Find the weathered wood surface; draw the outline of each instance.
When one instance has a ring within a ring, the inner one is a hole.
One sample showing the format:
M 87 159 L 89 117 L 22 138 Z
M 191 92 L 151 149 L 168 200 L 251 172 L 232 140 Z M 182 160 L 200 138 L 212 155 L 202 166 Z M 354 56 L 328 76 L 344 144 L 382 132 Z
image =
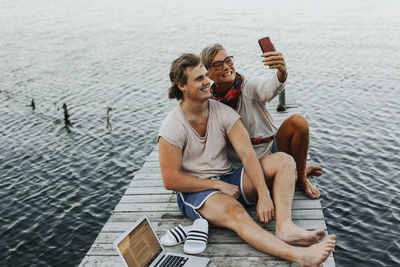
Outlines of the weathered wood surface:
M 113 246 L 113 242 L 124 232 L 141 216 L 147 214 L 158 236 L 162 235 L 168 230 L 179 224 L 190 225 L 192 221 L 182 216 L 177 206 L 175 193 L 164 188 L 161 177 L 158 160 L 158 148 L 157 145 L 149 156 L 141 169 L 135 176 L 120 201 L 79 266 L 123 266 L 121 260 Z M 249 246 L 232 231 L 210 226 L 209 233 L 209 241 L 207 249 L 201 256 L 211 257 L 210 266 L 299 266 L 276 257 L 262 253 Z M 320 228 L 327 229 L 321 205 L 319 200 L 311 200 L 305 197 L 302 192 L 296 190 L 292 210 L 293 221 L 298 225 L 309 230 Z M 275 112 L 276 102 L 268 105 L 276 123 L 278 126 L 288 116 L 299 111 L 293 99 L 288 98 L 286 102 L 288 107 L 287 112 L 279 113 Z M 165 248 L 169 251 L 183 253 L 183 244 L 178 246 Z M 267 225 L 267 230 L 274 233 L 275 229 L 275 219 Z M 324 266 L 335 266 L 332 254 L 324 264 Z M 248 210 L 252 217 L 256 218 L 255 206 Z

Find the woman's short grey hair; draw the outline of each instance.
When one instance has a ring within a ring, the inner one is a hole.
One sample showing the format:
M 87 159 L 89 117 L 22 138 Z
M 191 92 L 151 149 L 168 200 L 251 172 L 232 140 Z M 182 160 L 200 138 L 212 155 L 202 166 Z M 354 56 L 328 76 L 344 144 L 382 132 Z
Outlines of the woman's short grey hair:
M 210 46 L 204 48 L 200 54 L 201 60 L 207 70 L 208 70 L 211 68 L 211 64 L 213 59 L 218 52 L 218 51 L 223 50 L 225 51 L 224 47 L 220 44 L 217 43 Z
M 171 83 L 171 87 L 169 89 L 168 97 L 171 99 L 177 98 L 175 99 L 179 100 L 183 99 L 183 93 L 178 87 L 179 84 L 186 84 L 188 78 L 186 70 L 189 67 L 196 67 L 201 64 L 200 57 L 194 54 L 190 53 L 184 53 L 179 57 L 171 63 L 170 71 L 169 75 Z

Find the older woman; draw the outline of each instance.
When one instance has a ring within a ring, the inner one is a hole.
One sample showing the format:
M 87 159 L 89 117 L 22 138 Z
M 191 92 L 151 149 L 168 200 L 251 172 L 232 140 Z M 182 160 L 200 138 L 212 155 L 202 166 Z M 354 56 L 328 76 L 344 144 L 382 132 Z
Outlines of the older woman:
M 295 225 L 291 217 L 291 207 L 294 193 L 295 179 L 295 169 L 293 157 L 281 152 L 267 157 L 269 168 L 263 171 L 249 140 L 249 137 L 237 113 L 228 106 L 211 99 L 210 84 L 207 73 L 198 56 L 191 54 L 183 54 L 171 64 L 170 78 L 171 82 L 169 97 L 182 101 L 170 112 L 161 125 L 159 135 L 159 157 L 161 173 L 164 185 L 167 189 L 177 191 L 177 202 L 182 214 L 194 220 L 201 216 L 216 226 L 228 228 L 237 233 L 246 242 L 262 252 L 270 254 L 307 266 L 318 266 L 324 262 L 335 246 L 335 235 L 330 235 L 324 241 L 325 234 L 323 230 L 308 231 Z M 260 222 L 267 223 L 276 214 L 276 231 L 274 235 L 262 228 L 250 217 L 244 206 L 257 203 L 257 214 Z M 243 163 L 245 168 L 232 169 L 228 161 L 225 148 L 229 139 Z M 272 181 L 274 176 L 272 191 L 275 207 L 272 203 L 266 180 Z M 290 244 L 298 244 L 308 247 L 295 247 Z
M 253 147 L 264 169 L 269 168 L 265 161 L 267 155 L 279 151 L 286 152 L 294 157 L 297 167 L 297 183 L 303 190 L 306 196 L 312 198 L 319 198 L 320 194 L 319 190 L 308 180 L 307 174 L 316 175 L 322 175 L 322 168 L 318 166 L 310 166 L 306 168 L 307 155 L 309 142 L 309 132 L 308 123 L 305 117 L 299 114 L 292 115 L 284 121 L 278 129 L 274 124 L 272 117 L 266 108 L 265 104 L 270 101 L 284 89 L 287 73 L 285 62 L 282 54 L 273 52 L 264 53 L 263 58 L 264 65 L 268 65 L 270 69 L 277 69 L 277 74 L 270 79 L 246 77 L 236 72 L 232 56 L 228 54 L 222 45 L 215 44 L 203 49 L 201 56 L 204 65 L 209 72 L 209 76 L 214 82 L 211 88 L 214 99 L 224 103 L 235 109 L 240 115 L 244 125 L 250 136 Z M 235 168 L 240 164 L 240 160 L 231 146 L 228 149 L 229 159 Z

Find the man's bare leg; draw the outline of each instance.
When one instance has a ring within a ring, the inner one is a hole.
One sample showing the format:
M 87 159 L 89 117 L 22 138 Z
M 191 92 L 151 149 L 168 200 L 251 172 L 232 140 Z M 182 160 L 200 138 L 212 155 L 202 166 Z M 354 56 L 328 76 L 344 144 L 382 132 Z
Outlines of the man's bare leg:
M 309 130 L 308 123 L 305 117 L 299 114 L 294 114 L 285 120 L 281 125 L 276 135 L 278 146 L 280 151 L 285 152 L 293 156 L 296 162 L 298 179 L 297 183 L 303 190 L 306 196 L 313 199 L 319 198 L 321 192 L 307 179 L 307 170 L 312 175 L 322 175 L 322 168 L 318 166 L 310 166 L 306 169 L 307 156 L 309 143 Z
M 260 160 L 266 180 L 273 180 L 272 193 L 274 202 L 276 219 L 276 236 L 287 243 L 308 246 L 319 242 L 325 237 L 326 233 L 323 229 L 308 231 L 298 226 L 293 223 L 291 213 L 296 181 L 296 165 L 293 158 L 289 155 L 282 152 L 278 152 Z M 253 202 L 258 198 L 254 187 L 246 172 L 244 172 L 243 183 L 243 189 L 247 199 Z
M 245 242 L 257 249 L 265 253 L 269 254 L 294 262 L 298 263 L 303 266 L 310 266 L 314 267 L 318 266 L 325 261 L 335 246 L 335 235 L 328 236 L 324 241 L 306 248 L 295 247 L 288 244 L 279 239 L 275 236 L 262 228 L 253 220 L 241 204 L 235 199 L 225 194 L 218 193 L 210 196 L 198 211 L 204 218 L 214 225 L 230 229 L 236 232 Z

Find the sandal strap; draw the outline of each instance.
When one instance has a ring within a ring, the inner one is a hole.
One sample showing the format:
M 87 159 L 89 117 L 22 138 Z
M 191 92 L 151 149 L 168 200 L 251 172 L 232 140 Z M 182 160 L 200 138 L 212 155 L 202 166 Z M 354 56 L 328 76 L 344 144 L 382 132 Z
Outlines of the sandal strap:
M 194 230 L 190 230 L 189 232 L 186 240 L 189 241 L 189 240 L 194 241 L 198 241 L 202 242 L 207 243 L 208 237 L 208 233 L 202 231 Z
M 208 233 L 203 231 L 195 230 L 190 230 L 188 233 L 188 235 L 194 235 L 198 234 L 199 235 L 203 235 L 207 237 L 208 237 Z
M 174 237 L 178 243 L 182 243 L 186 238 L 187 236 L 182 226 L 180 224 L 172 229 L 168 230 Z

